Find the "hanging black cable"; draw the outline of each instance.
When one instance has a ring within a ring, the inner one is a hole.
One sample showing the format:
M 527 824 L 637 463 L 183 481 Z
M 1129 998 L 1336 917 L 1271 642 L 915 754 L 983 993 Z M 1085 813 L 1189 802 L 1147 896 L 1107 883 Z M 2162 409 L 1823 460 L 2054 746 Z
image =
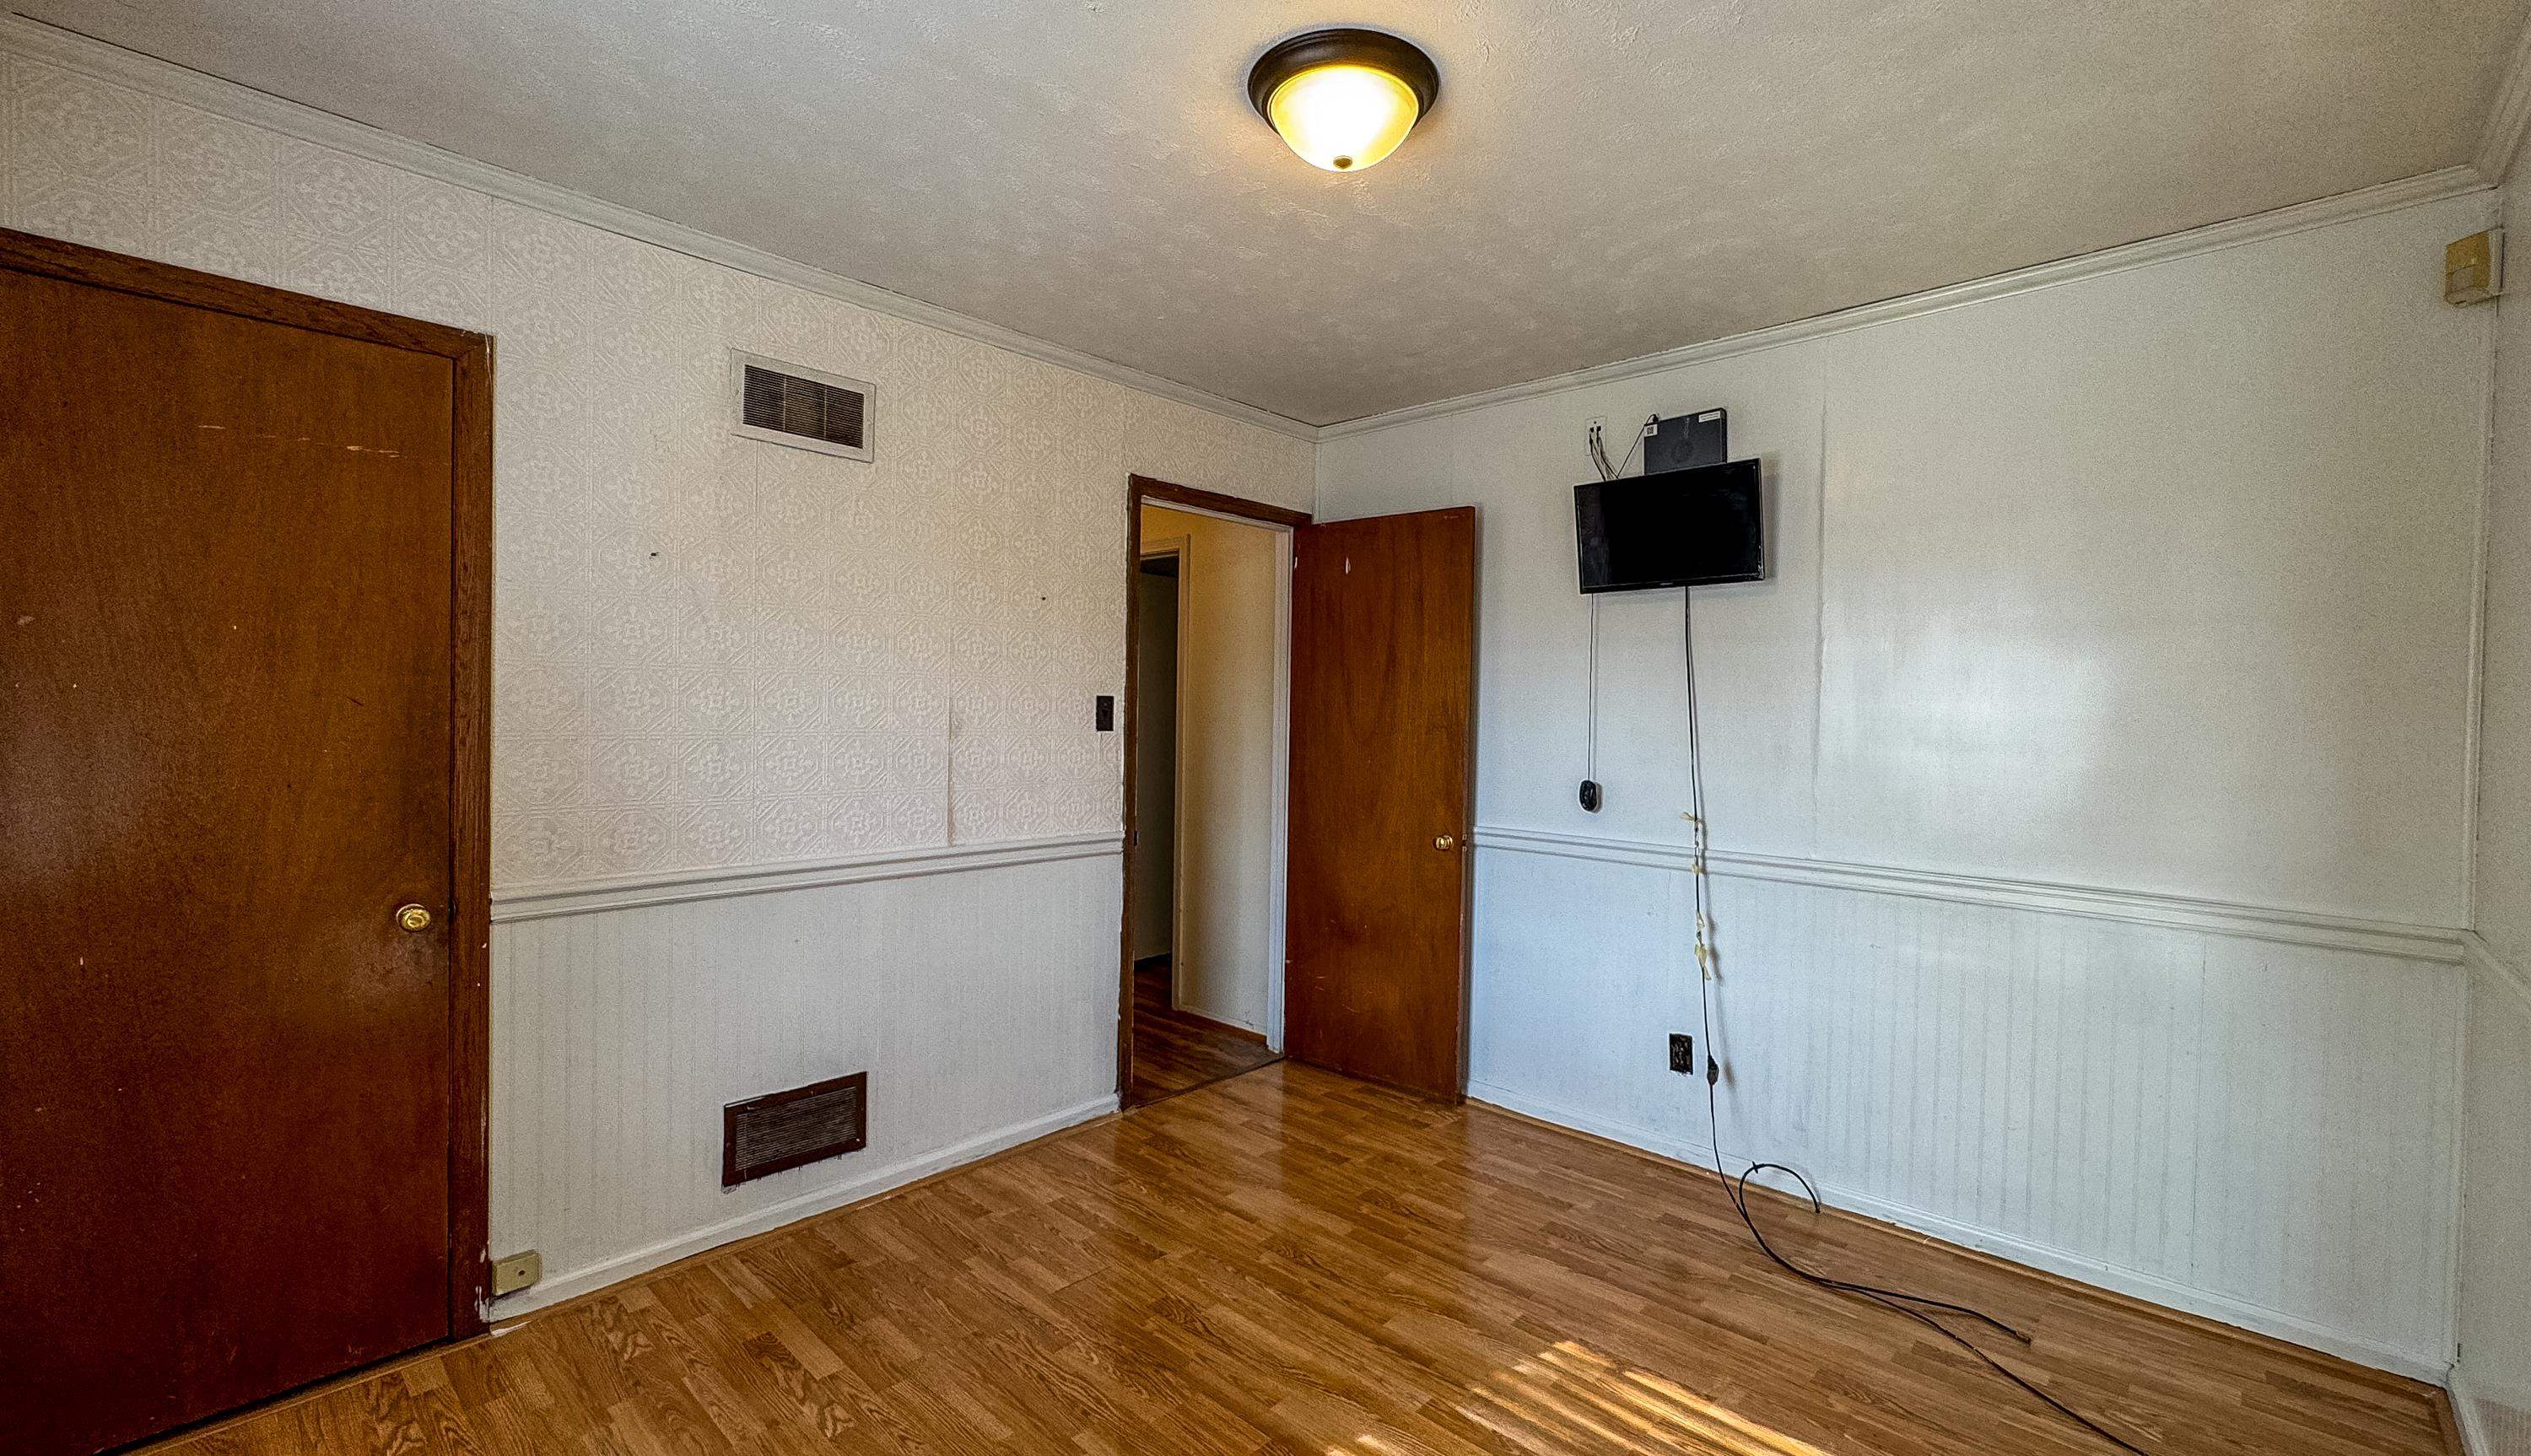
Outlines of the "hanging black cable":
M 1600 700 L 1598 685 L 1601 640 L 1601 596 L 1592 594 L 1589 601 L 1589 644 L 1586 698 L 1586 741 L 1585 771 L 1577 799 L 1584 811 L 1597 813 L 1603 808 L 1603 794 L 1598 776 L 1598 723 Z M 1652 416 L 1634 433 L 1627 454 L 1612 467 L 1605 453 L 1603 426 L 1595 420 L 1586 430 L 1586 451 L 1603 483 L 1617 477 L 1634 459 L 1648 433 L 1658 422 L 1659 416 Z
M 1830 1277 L 1798 1265 L 1771 1246 L 1748 1207 L 1748 1180 L 1762 1169 L 1784 1172 L 1799 1182 L 1816 1214 L 1823 1204 L 1806 1175 L 1777 1162 L 1754 1162 L 1735 1179 L 1725 1171 L 1719 1134 L 1717 1092 L 1720 1068 L 1715 1049 L 1711 985 L 1715 969 L 1707 867 L 1709 836 L 1703 781 L 1694 647 L 1692 590 L 1683 587 L 1683 638 L 1691 823 L 1695 837 L 1691 870 L 1697 966 L 1706 1062 L 1706 1096 L 1717 1183 L 1763 1254 L 1775 1264 L 1813 1285 L 1862 1298 L 1925 1325 L 2070 1422 L 2133 1456 L 2153 1454 L 2078 1412 L 2002 1364 L 1927 1312 L 1933 1309 L 1973 1318 L 2028 1346 L 2034 1342 L 2029 1334 L 1973 1307 L 1892 1289 Z

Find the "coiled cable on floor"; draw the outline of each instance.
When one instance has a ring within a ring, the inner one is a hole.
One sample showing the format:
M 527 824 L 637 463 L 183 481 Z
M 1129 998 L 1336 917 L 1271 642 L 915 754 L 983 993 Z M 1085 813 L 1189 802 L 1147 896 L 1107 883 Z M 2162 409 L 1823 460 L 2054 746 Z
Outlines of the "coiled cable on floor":
M 1749 1209 L 1749 1179 L 1762 1170 L 1781 1171 L 1799 1182 L 1815 1213 L 1824 1209 L 1811 1181 L 1796 1169 L 1771 1161 L 1754 1162 L 1735 1178 L 1723 1170 L 1716 1091 L 1721 1068 L 1714 1050 L 1712 983 L 1715 973 L 1708 879 L 1709 829 L 1703 781 L 1694 643 L 1692 588 L 1682 588 L 1690 806 L 1689 817 L 1694 836 L 1691 874 L 1702 1029 L 1706 1053 L 1704 1079 L 1716 1181 L 1761 1252 L 1777 1266 L 1816 1286 L 1859 1297 L 1923 1324 L 2068 1421 L 2133 1456 L 2153 1456 L 2145 1448 L 2103 1427 L 2006 1367 L 1928 1312 L 1938 1311 L 1975 1319 L 2029 1347 L 2031 1335 L 1974 1307 L 1880 1286 L 1829 1277 L 1797 1264 L 1772 1247 Z

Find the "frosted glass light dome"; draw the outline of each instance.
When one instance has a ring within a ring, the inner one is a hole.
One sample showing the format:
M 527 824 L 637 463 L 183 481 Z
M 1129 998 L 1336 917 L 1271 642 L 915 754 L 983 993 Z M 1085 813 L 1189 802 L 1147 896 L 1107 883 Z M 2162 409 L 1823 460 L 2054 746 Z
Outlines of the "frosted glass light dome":
M 1252 69 L 1248 83 L 1252 103 L 1299 157 L 1325 171 L 1354 172 L 1373 166 L 1395 150 L 1437 99 L 1438 75 L 1431 58 L 1411 43 L 1380 31 L 1334 28 L 1300 34 L 1271 46 Z
M 1321 169 L 1340 172 L 1364 169 L 1383 159 L 1403 141 L 1422 112 L 1413 90 L 1395 75 L 1364 65 L 1336 64 L 1306 71 L 1277 86 L 1267 104 L 1267 118 L 1294 152 Z

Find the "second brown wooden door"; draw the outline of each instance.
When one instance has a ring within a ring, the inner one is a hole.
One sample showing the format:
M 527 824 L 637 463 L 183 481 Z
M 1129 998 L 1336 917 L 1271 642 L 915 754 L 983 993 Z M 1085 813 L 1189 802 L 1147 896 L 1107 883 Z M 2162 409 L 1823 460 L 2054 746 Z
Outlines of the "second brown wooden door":
M 1475 510 L 1459 508 L 1302 527 L 1295 540 L 1285 1049 L 1294 1059 L 1447 1099 L 1464 1093 L 1475 610 Z

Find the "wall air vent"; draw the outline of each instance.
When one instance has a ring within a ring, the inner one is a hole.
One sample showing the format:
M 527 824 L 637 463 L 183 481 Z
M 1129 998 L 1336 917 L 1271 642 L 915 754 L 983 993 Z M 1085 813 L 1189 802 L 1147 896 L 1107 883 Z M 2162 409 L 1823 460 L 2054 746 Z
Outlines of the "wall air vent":
M 757 1097 L 724 1106 L 724 1188 L 865 1148 L 867 1139 L 866 1073 L 858 1073 Z
M 735 416 L 734 433 L 747 437 L 867 462 L 872 458 L 872 439 L 874 394 L 869 383 L 732 350 L 731 374 Z

